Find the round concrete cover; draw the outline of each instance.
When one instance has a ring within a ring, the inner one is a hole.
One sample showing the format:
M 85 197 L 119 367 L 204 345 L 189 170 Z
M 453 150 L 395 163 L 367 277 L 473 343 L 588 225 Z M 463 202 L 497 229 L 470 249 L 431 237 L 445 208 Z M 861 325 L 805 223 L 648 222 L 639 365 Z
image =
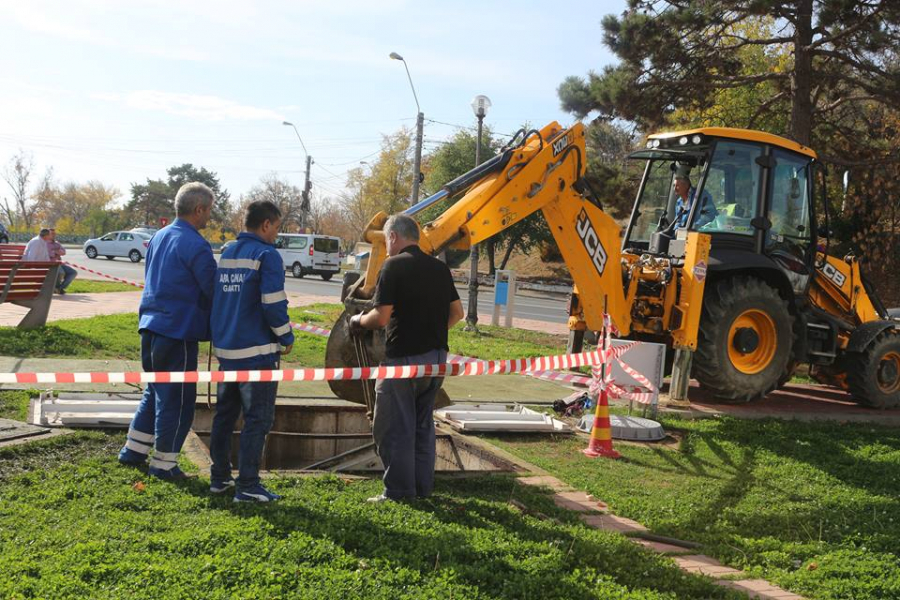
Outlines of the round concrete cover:
M 660 423 L 646 418 L 628 416 L 610 415 L 610 421 L 612 438 L 636 441 L 659 441 L 665 438 L 666 434 Z M 580 430 L 590 433 L 594 420 L 593 413 L 583 416 L 578 426 Z
M 666 434 L 660 423 L 649 419 L 639 417 L 611 415 L 610 420 L 613 438 L 638 441 L 658 441 L 665 438 Z

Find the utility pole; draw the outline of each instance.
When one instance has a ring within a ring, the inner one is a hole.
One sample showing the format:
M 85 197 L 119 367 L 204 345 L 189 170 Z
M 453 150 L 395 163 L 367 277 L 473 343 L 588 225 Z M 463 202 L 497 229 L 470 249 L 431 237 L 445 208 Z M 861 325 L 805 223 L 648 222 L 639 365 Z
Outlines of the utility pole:
M 307 155 L 306 160 L 305 183 L 302 193 L 301 210 L 301 232 L 305 233 L 308 225 L 308 217 L 310 209 L 310 193 L 311 189 L 310 172 L 313 161 L 311 156 Z
M 306 166 L 304 187 L 301 193 L 300 227 L 302 232 L 305 233 L 307 227 L 308 215 L 310 208 L 310 197 L 311 185 L 310 176 L 311 166 L 314 162 L 312 158 L 308 153 L 299 132 L 294 124 L 287 121 L 283 121 L 282 125 L 292 127 L 300 143 L 306 157 Z
M 416 140 L 413 180 L 410 204 L 414 205 L 418 202 L 421 179 L 421 160 L 423 140 L 424 115 L 420 107 L 417 96 L 406 61 L 402 56 L 395 52 L 391 52 L 389 56 L 392 60 L 398 60 L 403 62 L 414 98 L 417 107 Z
M 416 129 L 416 142 L 413 179 L 412 196 L 409 204 L 414 205 L 419 201 L 419 192 L 421 180 L 421 162 L 423 139 L 424 113 L 418 111 Z
M 468 304 L 465 331 L 477 332 L 478 312 L 478 262 L 479 248 L 477 244 L 472 244 L 470 248 L 470 269 L 468 289 Z M 471 104 L 477 120 L 477 134 L 475 160 L 475 167 L 481 165 L 481 153 L 483 122 L 491 103 L 488 97 L 483 95 L 478 95 L 473 100 Z

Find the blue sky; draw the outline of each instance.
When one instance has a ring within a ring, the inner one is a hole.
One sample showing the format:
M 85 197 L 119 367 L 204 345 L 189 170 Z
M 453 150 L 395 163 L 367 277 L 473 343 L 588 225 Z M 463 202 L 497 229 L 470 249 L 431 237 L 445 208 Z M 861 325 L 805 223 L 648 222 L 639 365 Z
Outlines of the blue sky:
M 538 127 L 552 120 L 571 123 L 572 117 L 561 111 L 555 89 L 565 76 L 600 69 L 614 59 L 601 42 L 601 17 L 624 10 L 624 0 L 593 2 L 558 1 L 482 2 L 467 1 L 345 0 L 280 2 L 83 0 L 79 1 L 0 0 L 0 162 L 5 164 L 19 148 L 31 152 L 40 171 L 52 164 L 58 181 L 96 179 L 116 186 L 127 196 L 130 183 L 163 177 L 168 166 L 189 162 L 215 170 L 234 198 L 252 187 L 264 173 L 275 171 L 301 184 L 303 153 L 293 131 L 280 121 L 294 121 L 313 159 L 315 191 L 331 196 L 343 190 L 345 172 L 378 151 L 381 135 L 415 123 L 416 106 L 402 64 L 387 57 L 394 50 L 405 57 L 426 119 L 468 126 L 474 124 L 470 103 L 475 94 L 487 94 L 494 104 L 485 122 L 499 132 L 511 132 L 526 121 Z M 454 133 L 454 126 L 426 121 L 426 150 Z

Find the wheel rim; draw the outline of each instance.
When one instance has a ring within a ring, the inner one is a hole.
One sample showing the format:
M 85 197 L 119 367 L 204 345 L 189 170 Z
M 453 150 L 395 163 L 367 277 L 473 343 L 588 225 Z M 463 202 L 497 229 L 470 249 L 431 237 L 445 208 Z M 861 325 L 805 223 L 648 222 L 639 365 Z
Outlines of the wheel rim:
M 749 375 L 758 373 L 766 369 L 771 363 L 774 358 L 777 348 L 777 334 L 774 321 L 766 312 L 756 309 L 749 309 L 740 314 L 731 325 L 728 338 L 728 353 L 731 364 L 740 372 Z
M 894 351 L 890 351 L 883 356 L 880 362 L 876 375 L 876 379 L 878 387 L 883 393 L 888 394 L 895 392 L 900 389 L 900 352 Z

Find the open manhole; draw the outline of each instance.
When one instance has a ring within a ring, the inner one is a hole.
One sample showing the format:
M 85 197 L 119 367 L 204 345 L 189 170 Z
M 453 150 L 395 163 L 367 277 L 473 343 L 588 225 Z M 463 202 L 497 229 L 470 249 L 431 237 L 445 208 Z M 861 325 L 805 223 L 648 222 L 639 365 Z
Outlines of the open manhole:
M 266 442 L 261 465 L 263 470 L 382 471 L 382 464 L 375 452 L 365 406 L 334 398 L 300 399 L 280 398 L 276 401 L 275 420 Z M 32 400 L 29 421 L 39 426 L 79 428 L 92 427 L 127 428 L 142 396 L 137 393 L 85 393 L 63 392 L 58 394 L 46 393 Z M 476 438 L 468 438 L 450 430 L 438 428 L 436 444 L 436 470 L 448 472 L 473 471 L 513 471 L 522 470 L 516 464 L 496 454 L 492 446 Z M 190 443 L 184 448 L 196 450 L 191 457 L 196 462 L 209 462 L 209 441 L 214 405 L 208 407 L 201 394 L 198 400 L 192 429 L 198 443 Z M 233 464 L 236 465 L 241 423 L 239 419 L 233 439 Z
M 382 464 L 375 452 L 365 406 L 340 400 L 308 400 L 278 399 L 276 403 L 275 421 L 267 439 L 261 466 L 265 470 L 322 470 L 346 472 L 382 471 Z M 446 472 L 477 471 L 512 471 L 519 470 L 515 464 L 493 453 L 488 445 L 474 439 L 468 439 L 453 432 L 438 429 L 436 443 L 436 470 Z M 208 453 L 209 438 L 213 412 L 203 402 L 198 402 L 193 426 L 193 430 Z M 235 431 L 233 442 L 233 461 L 236 466 L 239 432 Z

